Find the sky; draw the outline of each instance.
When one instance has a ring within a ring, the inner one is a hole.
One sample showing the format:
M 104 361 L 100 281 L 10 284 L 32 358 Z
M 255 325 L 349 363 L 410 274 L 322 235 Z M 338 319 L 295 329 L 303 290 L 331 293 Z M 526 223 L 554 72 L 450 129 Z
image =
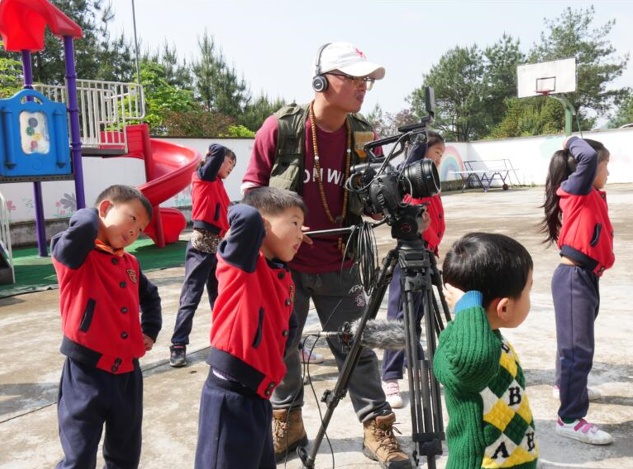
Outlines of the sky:
M 133 4 L 136 18 L 136 28 L 141 50 L 157 50 L 166 42 L 176 49 L 181 60 L 197 57 L 198 41 L 205 32 L 212 36 L 227 62 L 245 81 L 254 97 L 265 95 L 271 100 L 279 98 L 304 104 L 313 98 L 311 83 L 314 56 L 322 44 L 335 41 L 351 42 L 364 52 L 369 60 L 386 67 L 386 75 L 366 96 L 362 111 L 368 113 L 378 104 L 386 112 L 394 114 L 409 107 L 405 98 L 422 85 L 424 77 L 446 52 L 457 46 L 469 47 L 476 43 L 480 49 L 493 45 L 506 33 L 520 40 L 521 50 L 527 53 L 546 29 L 544 19 L 556 20 L 567 7 L 585 10 L 594 5 L 595 11 L 592 29 L 600 27 L 615 18 L 616 24 L 607 38 L 616 49 L 618 58 L 630 53 L 633 46 L 633 2 L 626 0 L 598 0 L 592 1 L 570 0 L 501 0 L 497 1 L 455 0 L 432 1 L 412 0 L 111 0 L 116 17 L 111 24 L 114 35 L 123 32 L 131 41 L 134 37 Z M 630 62 L 624 74 L 613 83 L 614 87 L 633 86 L 633 66 Z

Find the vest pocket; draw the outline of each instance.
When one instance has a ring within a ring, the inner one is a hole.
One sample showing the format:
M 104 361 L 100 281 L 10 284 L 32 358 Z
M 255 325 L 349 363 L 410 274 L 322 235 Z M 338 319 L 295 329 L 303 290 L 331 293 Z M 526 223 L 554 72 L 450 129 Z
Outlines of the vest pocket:
M 258 348 L 259 344 L 260 345 L 263 333 L 264 310 L 263 308 L 260 308 L 258 315 L 258 324 L 255 336 L 251 346 L 254 348 Z
M 602 224 L 599 223 L 594 226 L 594 229 L 592 237 L 590 244 L 594 248 L 598 243 L 602 229 Z
M 287 155 L 279 156 L 273 165 L 269 182 L 270 186 L 297 192 L 299 186 L 301 183 L 302 174 L 300 174 L 302 169 L 299 161 L 300 155 L 292 154 L 294 155 Z
M 91 324 L 93 318 L 96 302 L 94 299 L 89 299 L 85 308 L 81 322 L 79 328 L 83 332 L 87 332 Z

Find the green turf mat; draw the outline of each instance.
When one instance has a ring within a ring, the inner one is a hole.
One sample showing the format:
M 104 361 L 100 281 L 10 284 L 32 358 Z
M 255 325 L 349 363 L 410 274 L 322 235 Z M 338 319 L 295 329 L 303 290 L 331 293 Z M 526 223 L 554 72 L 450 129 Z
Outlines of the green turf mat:
M 57 280 L 50 257 L 39 257 L 37 247 L 31 248 L 18 248 L 13 250 L 14 269 L 16 282 L 11 285 L 0 285 L 0 298 L 46 289 L 57 288 Z M 151 239 L 145 239 L 138 240 L 130 246 L 126 250 L 138 258 L 144 272 L 184 265 L 186 241 L 180 241 L 168 245 L 162 249 L 157 248 Z

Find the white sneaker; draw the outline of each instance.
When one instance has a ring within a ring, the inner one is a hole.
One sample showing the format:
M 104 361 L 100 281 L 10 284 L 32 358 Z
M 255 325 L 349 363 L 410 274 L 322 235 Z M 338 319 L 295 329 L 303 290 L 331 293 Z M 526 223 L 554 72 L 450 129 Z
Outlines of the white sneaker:
M 324 362 L 324 357 L 313 350 L 307 350 L 303 347 L 300 351 L 301 357 L 301 361 L 304 363 L 316 364 L 320 364 Z
M 559 418 L 558 419 L 555 430 L 558 435 L 577 440 L 586 443 L 596 445 L 607 445 L 613 442 L 612 436 L 608 433 L 599 429 L 596 425 L 590 423 L 583 419 L 576 420 L 572 423 L 566 424 Z
M 600 391 L 596 389 L 589 387 L 587 387 L 588 397 L 589 401 L 593 401 L 598 400 L 602 398 L 602 395 Z M 558 386 L 553 386 L 552 392 L 552 396 L 557 399 L 560 399 L 560 390 Z
M 403 400 L 400 394 L 400 392 L 398 380 L 391 380 L 387 381 L 384 381 L 384 390 L 386 395 L 386 399 L 392 408 L 403 408 L 404 404 Z

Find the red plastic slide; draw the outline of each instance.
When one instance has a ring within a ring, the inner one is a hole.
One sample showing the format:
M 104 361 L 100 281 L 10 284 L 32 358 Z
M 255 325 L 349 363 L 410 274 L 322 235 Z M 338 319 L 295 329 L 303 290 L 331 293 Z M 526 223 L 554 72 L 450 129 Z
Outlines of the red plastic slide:
M 186 218 L 179 210 L 172 208 L 160 208 L 156 210 L 159 205 L 182 191 L 190 184 L 192 174 L 202 158 L 200 153 L 196 150 L 166 141 L 149 138 L 148 128 L 146 124 L 127 126 L 126 131 L 128 143 L 128 152 L 127 156 L 145 159 L 146 176 L 147 182 L 138 188 L 148 199 L 155 208 L 152 223 L 146 228 L 145 233 L 160 247 L 178 241 L 180 234 L 186 226 Z

